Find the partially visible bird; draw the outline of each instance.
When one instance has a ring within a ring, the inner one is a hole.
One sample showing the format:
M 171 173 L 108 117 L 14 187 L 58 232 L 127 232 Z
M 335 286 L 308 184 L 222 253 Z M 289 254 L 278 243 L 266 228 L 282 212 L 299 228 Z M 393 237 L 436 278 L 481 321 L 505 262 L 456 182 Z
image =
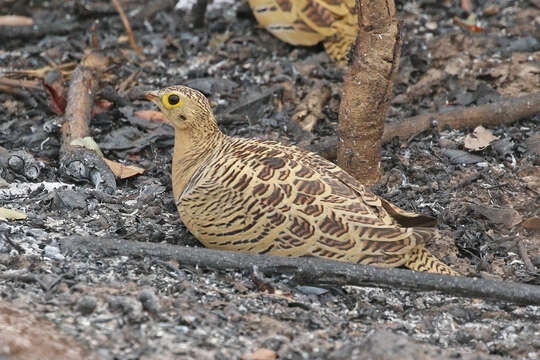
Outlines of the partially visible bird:
M 355 41 L 358 29 L 358 21 L 355 6 L 355 0 L 248 0 L 255 16 L 260 25 L 284 42 L 294 45 L 314 45 L 322 41 L 329 56 L 338 63 L 346 65 L 348 61 L 348 54 Z
M 408 212 L 397 207 L 368 191 L 356 180 L 339 167 L 323 158 L 293 146 L 286 146 L 276 142 L 230 137 L 223 134 L 219 129 L 208 101 L 200 92 L 184 86 L 172 86 L 157 91 L 147 92 L 145 96 L 156 104 L 175 129 L 175 140 L 172 168 L 173 195 L 181 218 L 193 235 L 207 247 L 245 252 L 289 256 L 315 256 L 342 261 L 386 267 L 405 266 L 414 270 L 448 274 L 455 274 L 453 270 L 436 258 L 424 248 L 424 243 L 437 235 L 436 230 L 425 227 L 412 227 L 424 223 L 426 217 Z

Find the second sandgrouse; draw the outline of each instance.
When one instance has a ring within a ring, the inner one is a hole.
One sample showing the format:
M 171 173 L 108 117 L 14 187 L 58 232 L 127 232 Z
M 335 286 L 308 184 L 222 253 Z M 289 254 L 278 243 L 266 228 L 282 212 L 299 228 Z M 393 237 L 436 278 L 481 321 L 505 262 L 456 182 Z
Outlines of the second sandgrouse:
M 322 41 L 326 51 L 333 60 L 341 64 L 347 64 L 347 55 L 356 38 L 358 27 L 358 21 L 355 9 L 355 0 L 248 0 L 258 23 L 281 40 L 293 45 L 314 45 Z

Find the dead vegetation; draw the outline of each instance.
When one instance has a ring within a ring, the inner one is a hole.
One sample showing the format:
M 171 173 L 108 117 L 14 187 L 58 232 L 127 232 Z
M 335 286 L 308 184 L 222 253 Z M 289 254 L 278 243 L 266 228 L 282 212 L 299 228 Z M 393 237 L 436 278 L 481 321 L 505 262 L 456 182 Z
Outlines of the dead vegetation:
M 256 137 L 298 144 L 335 159 L 343 73 L 329 60 L 322 47 L 296 48 L 283 44 L 258 27 L 245 4 L 224 5 L 216 0 L 208 6 L 204 27 L 193 28 L 188 9 L 175 9 L 176 1 L 143 2 L 138 0 L 119 1 L 133 30 L 130 36 L 111 1 L 50 1 L 23 7 L 9 0 L 2 5 L 2 15 L 26 16 L 15 25 L 0 21 L 0 215 L 0 299 L 0 326 L 8 325 L 11 333 L 2 339 L 2 355 L 30 359 L 40 347 L 28 346 L 29 334 L 68 359 L 71 353 L 105 358 L 289 358 L 347 359 L 359 354 L 392 358 L 399 344 L 401 358 L 456 358 L 537 358 L 540 348 L 536 340 L 540 321 L 539 307 L 402 290 L 300 283 L 284 271 L 261 276 L 261 269 L 210 271 L 172 259 L 61 247 L 62 241 L 76 235 L 120 239 L 124 241 L 199 246 L 179 220 L 172 199 L 170 181 L 171 128 L 139 98 L 142 90 L 183 82 L 209 95 L 222 129 L 230 135 Z M 436 217 L 446 240 L 430 245 L 430 250 L 461 271 L 480 278 L 519 282 L 538 286 L 540 261 L 539 221 L 540 167 L 538 96 L 540 67 L 539 9 L 536 1 L 497 2 L 397 2 L 397 13 L 402 22 L 403 47 L 384 132 L 381 162 L 382 177 L 373 188 L 378 194 L 404 208 Z M 70 93 L 84 70 L 85 50 L 97 45 L 112 61 L 80 84 L 85 105 L 82 118 L 88 128 L 79 133 L 66 133 L 65 106 L 70 109 Z M 71 169 L 81 177 L 66 175 L 62 148 L 84 137 L 83 148 L 99 145 L 101 168 L 79 160 Z M 40 334 L 26 331 L 34 324 L 48 331 Z M 101 158 L 117 162 L 107 167 Z

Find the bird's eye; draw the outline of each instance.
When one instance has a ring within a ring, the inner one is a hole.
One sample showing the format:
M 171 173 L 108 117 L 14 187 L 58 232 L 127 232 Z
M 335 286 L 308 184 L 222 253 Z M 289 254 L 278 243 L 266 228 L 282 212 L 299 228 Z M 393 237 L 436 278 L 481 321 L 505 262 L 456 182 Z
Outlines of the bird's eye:
M 163 95 L 162 100 L 163 105 L 168 109 L 170 109 L 182 106 L 182 100 L 178 94 L 173 93 L 170 93 Z
M 178 104 L 180 100 L 178 96 L 179 95 L 172 94 L 174 95 L 169 95 L 168 100 L 168 101 L 170 105 L 174 105 Z

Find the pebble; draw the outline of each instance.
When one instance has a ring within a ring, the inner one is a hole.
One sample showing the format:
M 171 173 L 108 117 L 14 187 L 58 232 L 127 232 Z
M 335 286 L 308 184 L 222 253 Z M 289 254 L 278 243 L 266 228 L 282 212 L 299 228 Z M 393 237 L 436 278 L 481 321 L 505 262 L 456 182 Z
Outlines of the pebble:
M 425 27 L 429 30 L 433 31 L 437 29 L 438 28 L 438 24 L 435 22 L 430 22 L 432 21 L 425 23 Z
M 97 303 L 97 301 L 95 297 L 91 296 L 85 296 L 81 297 L 77 305 L 77 311 L 84 315 L 88 315 L 92 313 L 96 309 Z
M 157 313 L 160 309 L 159 299 L 153 291 L 154 290 L 148 289 L 144 289 L 139 293 L 138 300 L 140 301 L 142 305 L 145 310 L 151 313 Z
M 65 256 L 60 253 L 60 249 L 59 248 L 55 246 L 48 245 L 44 247 L 45 256 L 55 260 L 64 260 Z

